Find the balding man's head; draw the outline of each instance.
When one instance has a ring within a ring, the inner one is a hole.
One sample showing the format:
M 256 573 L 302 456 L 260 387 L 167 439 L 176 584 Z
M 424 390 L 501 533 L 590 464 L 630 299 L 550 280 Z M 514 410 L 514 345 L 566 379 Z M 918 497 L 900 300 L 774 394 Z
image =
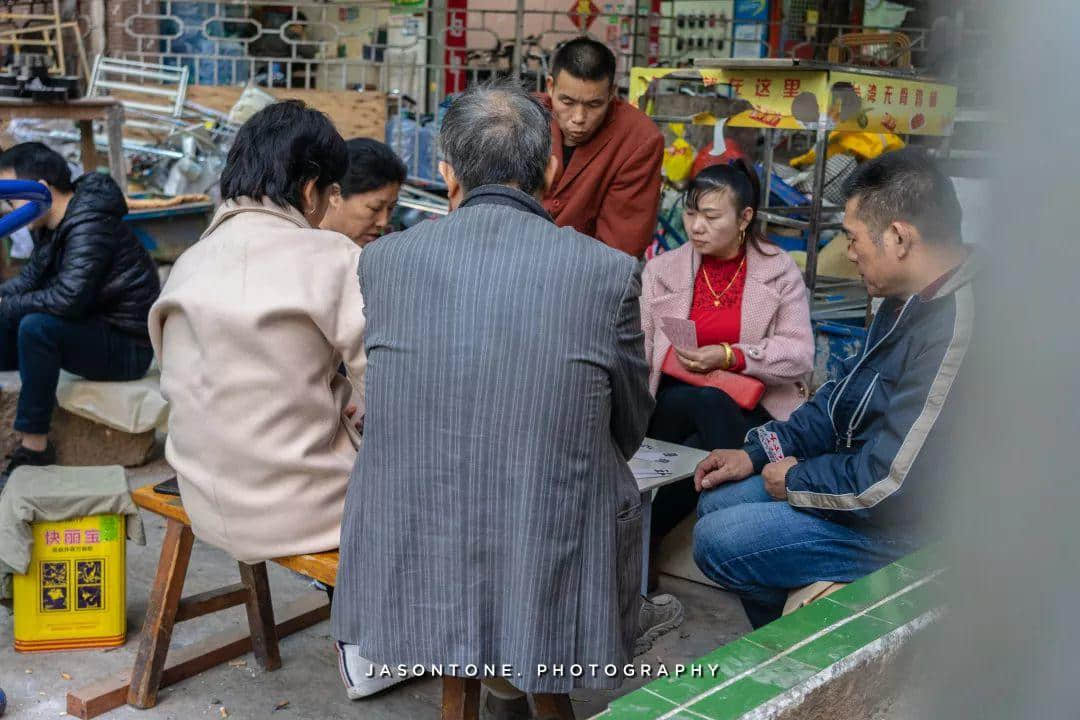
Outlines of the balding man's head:
M 515 187 L 533 196 L 544 189 L 548 168 L 551 162 L 550 116 L 545 107 L 514 80 L 501 80 L 472 86 L 452 102 L 442 122 L 439 138 L 446 162 L 463 194 L 483 185 L 503 185 Z

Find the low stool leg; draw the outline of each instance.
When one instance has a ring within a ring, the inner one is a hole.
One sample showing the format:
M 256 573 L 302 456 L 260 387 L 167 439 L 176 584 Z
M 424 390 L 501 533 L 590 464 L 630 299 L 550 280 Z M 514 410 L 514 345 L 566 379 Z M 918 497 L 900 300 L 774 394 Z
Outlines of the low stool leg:
M 441 720 L 479 720 L 479 702 L 481 685 L 479 679 L 443 676 L 442 705 Z
M 531 703 L 534 718 L 541 720 L 576 720 L 569 694 L 534 694 L 529 696 Z
M 176 520 L 169 519 L 167 525 L 158 566 L 152 588 L 127 695 L 127 702 L 136 707 L 145 709 L 156 705 L 156 698 L 170 643 L 176 615 L 190 558 L 194 537 L 190 527 Z
M 261 668 L 270 671 L 280 668 L 281 662 L 276 628 L 266 567 L 265 563 L 250 565 L 240 562 L 239 567 L 242 583 L 248 591 L 249 595 L 245 604 L 251 637 L 253 652 Z

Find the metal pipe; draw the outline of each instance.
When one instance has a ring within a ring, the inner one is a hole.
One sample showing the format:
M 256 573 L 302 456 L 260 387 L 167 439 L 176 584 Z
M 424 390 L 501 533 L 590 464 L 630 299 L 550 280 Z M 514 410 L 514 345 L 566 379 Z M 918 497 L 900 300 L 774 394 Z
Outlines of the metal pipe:
M 775 130 L 771 128 L 765 131 L 765 152 L 763 162 L 763 190 L 762 195 L 759 201 L 762 206 L 768 206 L 771 199 L 772 169 L 774 162 L 774 142 Z M 761 232 L 766 233 L 767 221 L 763 215 L 761 223 Z
M 43 20 L 52 21 L 56 19 L 56 15 L 42 14 L 5 13 L 0 13 L 0 21 L 27 21 L 32 20 L 36 21 Z
M 768 212 L 779 215 L 792 215 L 802 213 L 808 213 L 812 210 L 812 205 L 800 205 L 798 206 L 768 206 L 760 208 L 758 212 Z M 822 206 L 822 214 L 838 213 L 843 211 L 843 208 L 839 206 Z
M 434 87 L 434 99 L 429 92 L 425 93 L 424 108 L 416 107 L 417 112 L 433 108 L 437 109 L 439 103 L 445 95 L 445 79 L 446 73 L 442 66 L 446 59 L 447 29 L 447 13 L 446 0 L 430 0 L 430 12 L 432 32 L 428 44 L 427 57 L 428 72 L 435 72 L 435 81 L 426 83 L 429 88 Z M 433 61 L 436 53 L 442 53 L 441 61 L 437 63 Z
M 163 115 L 172 115 L 172 106 L 165 106 L 129 100 L 125 100 L 121 103 L 126 107 L 132 109 L 141 110 L 152 113 L 159 113 Z
M 791 218 L 765 211 L 758 210 L 758 215 L 762 216 L 767 222 L 771 224 L 794 229 L 804 230 L 810 227 L 810 221 Z M 842 229 L 842 223 L 838 222 L 819 222 L 819 230 Z
M 438 206 L 404 198 L 400 198 L 397 204 L 400 206 L 440 215 L 447 215 L 449 212 L 449 208 L 445 206 Z
M 408 195 L 413 195 L 421 199 L 425 199 L 431 202 L 438 203 L 446 202 L 446 198 L 436 193 L 432 193 L 415 186 L 406 184 L 402 187 L 401 192 Z
M 147 154 L 172 159 L 181 159 L 186 156 L 181 152 L 162 148 L 158 146 L 146 144 L 136 141 L 125 140 L 122 145 L 123 150 L 127 152 Z M 48 139 L 69 142 L 78 142 L 80 137 L 79 133 L 58 130 L 48 131 L 25 130 L 26 136 L 41 139 Z M 97 148 L 108 148 L 108 141 L 106 137 L 96 135 L 93 142 Z
M 144 64 L 138 63 L 126 63 L 121 67 L 117 67 L 116 63 L 123 62 L 112 58 L 108 58 L 106 63 L 101 68 L 103 71 L 125 75 L 130 75 L 152 79 L 156 79 L 175 83 L 179 81 L 183 73 L 179 70 L 174 70 L 170 72 L 162 72 L 145 69 Z M 165 66 L 152 66 L 155 67 L 167 67 Z
M 525 0 L 517 0 L 516 4 L 515 21 L 515 42 L 512 59 L 513 65 L 512 72 L 515 79 L 520 80 L 521 76 L 522 50 L 522 45 L 524 41 L 524 22 Z
M 806 252 L 806 262 L 805 279 L 809 294 L 812 299 L 817 277 L 817 267 L 818 245 L 821 229 L 821 220 L 825 174 L 827 160 L 828 132 L 827 121 L 819 120 L 817 129 L 816 156 L 814 171 L 813 192 Z
M 171 100 L 176 98 L 178 94 L 175 90 L 171 90 L 163 89 L 148 85 L 139 85 L 121 82 L 105 80 L 98 80 L 96 86 L 106 88 L 148 94 L 168 98 Z

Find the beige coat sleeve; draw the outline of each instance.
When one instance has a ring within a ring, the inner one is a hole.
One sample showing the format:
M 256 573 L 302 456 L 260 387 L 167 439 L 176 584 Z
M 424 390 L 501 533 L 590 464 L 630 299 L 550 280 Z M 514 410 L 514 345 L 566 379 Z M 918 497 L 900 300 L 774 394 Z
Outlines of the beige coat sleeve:
M 361 416 L 364 411 L 364 375 L 366 367 L 366 355 L 364 349 L 364 330 L 365 326 L 364 303 L 360 289 L 357 271 L 361 249 L 350 244 L 343 252 L 338 273 L 339 287 L 327 298 L 328 302 L 315 313 L 314 319 L 332 346 L 338 351 L 346 368 L 352 389 L 350 402 L 358 406 L 358 412 Z

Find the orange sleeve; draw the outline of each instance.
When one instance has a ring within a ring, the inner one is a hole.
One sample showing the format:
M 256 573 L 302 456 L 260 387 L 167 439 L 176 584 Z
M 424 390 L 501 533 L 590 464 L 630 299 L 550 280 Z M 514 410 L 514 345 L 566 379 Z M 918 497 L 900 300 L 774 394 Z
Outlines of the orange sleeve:
M 663 157 L 663 136 L 657 133 L 636 149 L 622 166 L 603 201 L 596 225 L 596 237 L 606 244 L 636 257 L 641 256 L 652 241 L 655 231 L 660 200 L 661 168 Z

